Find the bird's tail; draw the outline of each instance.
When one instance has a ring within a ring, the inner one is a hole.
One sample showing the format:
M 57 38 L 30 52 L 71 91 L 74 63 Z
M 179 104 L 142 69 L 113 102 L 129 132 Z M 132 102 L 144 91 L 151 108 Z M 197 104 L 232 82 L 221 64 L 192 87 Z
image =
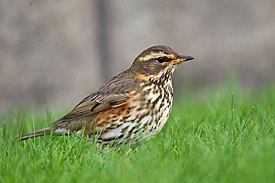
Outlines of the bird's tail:
M 21 140 L 25 140 L 27 139 L 36 137 L 45 135 L 49 135 L 51 133 L 51 129 L 49 128 L 43 128 L 45 129 L 38 130 L 34 132 L 29 133 L 21 136 L 16 139 Z

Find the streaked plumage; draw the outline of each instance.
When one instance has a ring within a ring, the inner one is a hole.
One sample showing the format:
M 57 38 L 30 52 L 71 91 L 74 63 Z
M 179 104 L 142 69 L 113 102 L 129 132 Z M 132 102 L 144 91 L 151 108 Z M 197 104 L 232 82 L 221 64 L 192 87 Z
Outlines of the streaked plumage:
M 148 140 L 152 138 L 161 131 L 167 120 L 171 111 L 173 97 L 172 76 L 178 64 L 185 61 L 194 59 L 190 56 L 186 56 L 180 55 L 170 48 L 166 46 L 159 45 L 151 47 L 142 52 L 134 61 L 132 65 L 129 69 L 114 77 L 97 91 L 85 98 L 69 113 L 49 127 L 20 137 L 21 140 L 27 139 L 33 137 L 51 133 L 58 135 L 67 134 L 79 134 L 83 133 L 89 138 L 103 144 L 110 144 L 114 143 L 123 144 L 134 144 Z

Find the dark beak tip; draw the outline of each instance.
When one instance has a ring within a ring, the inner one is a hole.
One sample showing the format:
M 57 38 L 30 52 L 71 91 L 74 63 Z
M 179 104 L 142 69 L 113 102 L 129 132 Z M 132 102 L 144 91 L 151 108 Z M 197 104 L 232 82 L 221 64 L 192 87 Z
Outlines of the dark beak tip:
M 186 56 L 185 61 L 189 61 L 194 59 L 194 57 L 190 56 Z
M 189 61 L 194 59 L 194 57 L 193 56 L 179 55 L 179 57 L 185 61 Z

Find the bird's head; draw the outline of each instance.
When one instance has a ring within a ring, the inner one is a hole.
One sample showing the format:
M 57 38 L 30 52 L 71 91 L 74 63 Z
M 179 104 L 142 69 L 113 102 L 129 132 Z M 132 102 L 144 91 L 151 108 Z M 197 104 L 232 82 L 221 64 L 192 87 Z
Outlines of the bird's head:
M 195 59 L 191 56 L 188 56 L 180 55 L 177 53 L 172 49 L 166 46 L 160 45 L 157 46 L 154 46 L 149 48 L 145 50 L 139 55 L 137 57 L 131 67 L 131 69 L 136 75 L 139 79 L 145 80 L 149 80 L 150 78 L 154 79 L 158 79 L 167 74 L 172 74 L 177 66 L 181 63 L 187 61 Z

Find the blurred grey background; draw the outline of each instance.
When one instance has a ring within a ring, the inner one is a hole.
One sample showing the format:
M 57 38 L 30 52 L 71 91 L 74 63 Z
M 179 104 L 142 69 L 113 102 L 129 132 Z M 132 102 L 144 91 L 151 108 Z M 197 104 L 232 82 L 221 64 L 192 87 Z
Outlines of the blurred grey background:
M 147 47 L 158 44 L 164 44 L 173 48 L 180 53 L 195 56 L 196 62 L 182 64 L 175 74 L 175 86 L 178 91 L 183 87 L 191 87 L 202 88 L 208 86 L 213 86 L 222 82 L 232 73 L 238 75 L 243 86 L 255 86 L 260 87 L 274 82 L 275 56 L 275 0 L 168 0 L 141 0 L 137 1 L 131 0 L 44 0 L 0 0 L 0 112 L 15 106 L 22 106 L 28 108 L 47 106 L 57 108 L 67 105 L 72 106 L 105 82 L 112 76 L 128 68 L 136 56 Z

